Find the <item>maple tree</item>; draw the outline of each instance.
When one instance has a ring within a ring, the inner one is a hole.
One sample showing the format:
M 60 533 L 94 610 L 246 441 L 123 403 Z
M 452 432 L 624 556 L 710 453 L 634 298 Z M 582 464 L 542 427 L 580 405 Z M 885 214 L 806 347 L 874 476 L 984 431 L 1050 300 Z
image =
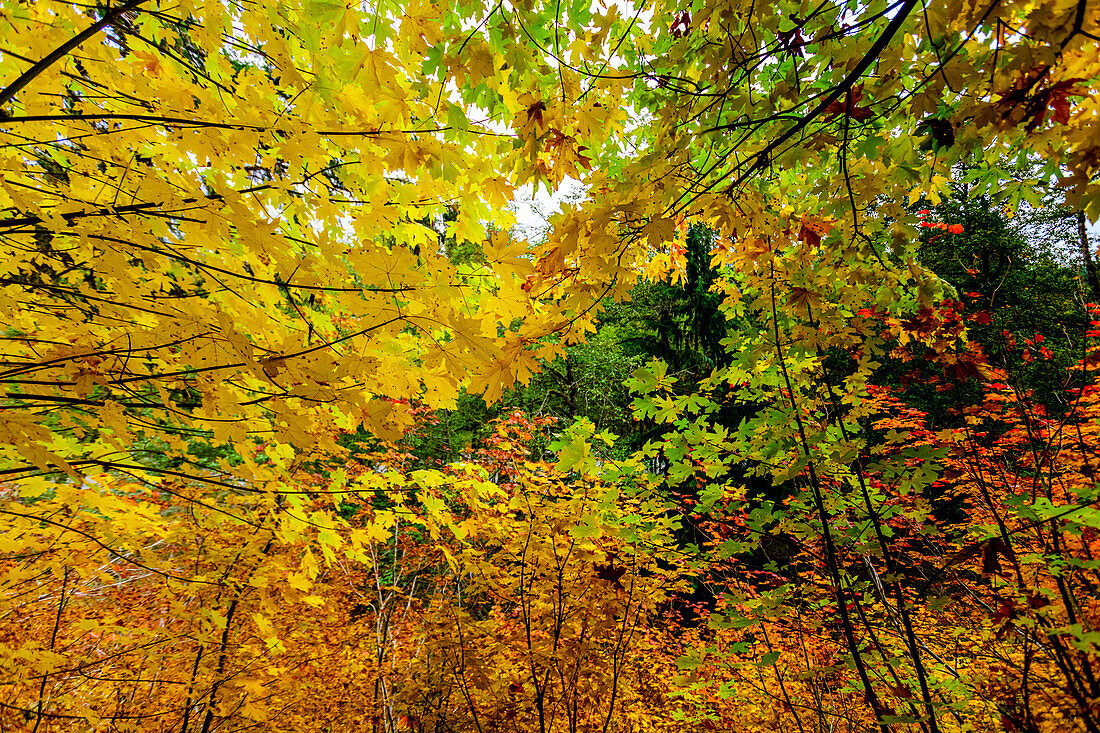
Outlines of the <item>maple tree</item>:
M 0 311 L 4 324 L 0 531 L 0 718 L 7 727 L 213 730 L 236 723 L 311 728 L 325 708 L 302 703 L 302 683 L 358 705 L 340 724 L 353 729 L 591 729 L 764 727 L 781 721 L 852 728 L 1100 730 L 1095 644 L 1092 350 L 1069 373 L 1067 411 L 1050 418 L 969 340 L 957 293 L 922 262 L 918 201 L 939 207 L 961 167 L 970 194 L 1016 207 L 1036 182 L 1059 181 L 1066 205 L 1094 222 L 1100 214 L 1099 10 L 1083 0 L 919 4 L 914 0 L 862 3 L 412 3 L 18 2 L 0 4 Z M 615 440 L 580 423 L 559 436 L 554 466 L 502 444 L 535 440 L 531 425 L 467 464 L 415 466 L 400 441 L 465 391 L 493 402 L 592 331 L 602 302 L 625 299 L 638 279 L 691 286 L 694 334 L 714 369 L 683 390 L 661 361 L 634 371 L 635 415 L 663 429 L 632 458 L 613 462 L 602 448 Z M 950 381 L 989 385 L 956 432 L 936 432 L 875 381 L 884 359 L 932 361 Z M 565 206 L 541 243 L 514 238 L 508 204 L 524 183 L 554 187 L 578 178 L 588 196 Z M 723 587 L 696 628 L 659 620 L 689 575 Z M 952 493 L 970 498 L 967 527 L 942 529 L 929 502 Z M 739 577 L 730 569 L 757 549 L 796 563 L 800 582 L 784 582 L 773 559 Z M 928 587 L 950 570 L 961 590 L 933 601 L 911 572 L 916 563 Z M 941 236 L 962 236 L 957 222 L 924 221 Z M 683 689 L 654 695 L 678 664 Z M 740 712 L 722 700 L 737 692 L 756 703 Z M 650 664 L 626 654 L 645 646 Z M 1047 357 L 1033 339 L 1027 357 Z

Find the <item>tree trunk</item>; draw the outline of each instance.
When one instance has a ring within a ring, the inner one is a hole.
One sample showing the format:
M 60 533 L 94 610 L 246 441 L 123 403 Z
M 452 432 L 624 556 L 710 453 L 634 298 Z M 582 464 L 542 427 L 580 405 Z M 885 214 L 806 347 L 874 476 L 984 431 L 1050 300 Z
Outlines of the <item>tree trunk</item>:
M 1078 225 L 1079 245 L 1084 264 L 1089 291 L 1092 301 L 1100 304 L 1100 278 L 1092 254 L 1088 238 L 1084 211 L 1076 211 L 1075 216 Z

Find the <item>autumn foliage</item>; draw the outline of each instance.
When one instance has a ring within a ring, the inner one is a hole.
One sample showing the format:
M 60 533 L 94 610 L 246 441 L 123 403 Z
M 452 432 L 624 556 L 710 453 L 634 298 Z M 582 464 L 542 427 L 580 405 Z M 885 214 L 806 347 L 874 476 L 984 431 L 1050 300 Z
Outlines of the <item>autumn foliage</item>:
M 674 731 L 1100 731 L 1100 493 L 1100 311 L 1079 282 L 1044 334 L 1009 321 L 1004 271 L 1018 254 L 997 243 L 995 223 L 1046 207 L 1079 221 L 1081 265 L 1096 279 L 1087 224 L 1100 216 L 1100 13 L 1085 0 L 866 3 L 728 2 L 397 3 L 5 0 L 0 18 L 0 729 L 24 731 Z M 647 291 L 665 311 L 652 340 L 666 358 L 637 358 L 614 379 L 623 436 L 583 417 L 570 359 L 578 344 L 642 342 L 604 317 Z M 514 202 L 534 189 L 560 193 L 572 181 L 578 190 L 531 240 L 520 237 Z M 513 407 L 539 372 L 558 377 L 568 420 Z M 476 430 L 454 436 L 447 420 L 475 399 L 486 408 Z

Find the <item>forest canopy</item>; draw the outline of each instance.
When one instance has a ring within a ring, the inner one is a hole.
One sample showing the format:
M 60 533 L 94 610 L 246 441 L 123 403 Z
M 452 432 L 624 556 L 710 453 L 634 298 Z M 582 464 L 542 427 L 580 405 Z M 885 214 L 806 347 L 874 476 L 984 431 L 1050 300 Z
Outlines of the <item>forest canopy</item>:
M 0 730 L 326 731 L 995 730 L 1100 732 L 1100 495 L 1094 475 L 1100 466 L 1100 287 L 1091 228 L 1100 216 L 1100 7 L 1084 0 L 917 2 L 453 2 L 0 0 Z M 582 189 L 550 217 L 544 237 L 522 237 L 513 202 L 533 190 L 554 193 Z

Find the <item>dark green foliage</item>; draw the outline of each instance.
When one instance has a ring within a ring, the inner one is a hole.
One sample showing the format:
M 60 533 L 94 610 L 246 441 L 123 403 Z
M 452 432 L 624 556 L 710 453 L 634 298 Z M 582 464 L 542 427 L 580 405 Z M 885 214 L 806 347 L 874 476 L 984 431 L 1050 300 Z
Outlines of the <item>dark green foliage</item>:
M 401 447 L 413 455 L 419 467 L 440 465 L 469 457 L 470 450 L 479 446 L 482 439 L 492 432 L 489 423 L 503 411 L 503 405 L 487 406 L 481 396 L 469 394 L 463 391 L 458 396 L 456 409 L 450 410 L 438 410 L 421 421 L 417 429 L 404 437 Z
M 1017 389 L 1033 392 L 1036 400 L 1051 410 L 1060 413 L 1066 368 L 1080 358 L 1081 336 L 1086 326 L 1082 273 L 1075 258 L 1076 246 L 1072 213 L 1060 209 L 1042 210 L 1026 209 L 1011 218 L 988 196 L 968 196 L 965 186 L 955 186 L 955 197 L 935 206 L 924 204 L 914 207 L 922 221 L 922 236 L 918 253 L 919 261 L 954 288 L 970 341 L 980 347 L 992 367 L 1003 369 Z M 959 419 L 958 409 L 979 399 L 978 377 L 958 378 L 918 359 L 905 365 L 894 365 L 883 374 L 906 386 L 905 397 L 921 409 L 928 411 L 933 425 L 952 424 Z M 962 233 L 937 228 L 937 224 L 962 226 Z
M 670 373 L 690 372 L 696 379 L 728 361 L 721 341 L 726 337 L 727 323 L 719 308 L 722 301 L 722 295 L 710 290 L 718 274 L 711 265 L 711 249 L 714 243 L 714 233 L 700 224 L 689 227 L 684 246 L 686 277 L 682 286 L 663 282 L 641 283 L 633 290 L 631 302 L 609 306 L 605 322 L 620 324 L 623 335 L 623 348 L 630 354 L 648 358 L 657 357 L 668 363 Z

